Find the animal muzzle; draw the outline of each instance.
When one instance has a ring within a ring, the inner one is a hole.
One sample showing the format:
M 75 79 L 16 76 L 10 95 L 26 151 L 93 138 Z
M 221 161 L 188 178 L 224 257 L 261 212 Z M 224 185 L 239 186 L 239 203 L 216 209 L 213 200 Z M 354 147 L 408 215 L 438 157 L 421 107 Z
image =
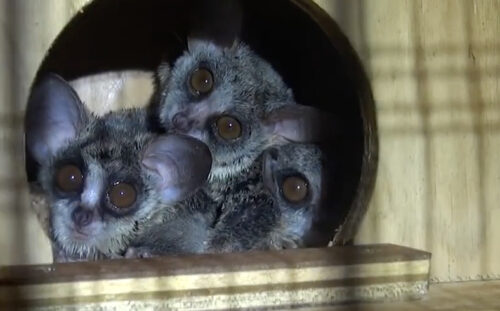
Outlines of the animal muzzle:
M 73 221 L 75 225 L 81 228 L 90 225 L 92 222 L 94 217 L 94 213 L 93 211 L 83 207 L 79 206 L 73 211 L 71 216 Z

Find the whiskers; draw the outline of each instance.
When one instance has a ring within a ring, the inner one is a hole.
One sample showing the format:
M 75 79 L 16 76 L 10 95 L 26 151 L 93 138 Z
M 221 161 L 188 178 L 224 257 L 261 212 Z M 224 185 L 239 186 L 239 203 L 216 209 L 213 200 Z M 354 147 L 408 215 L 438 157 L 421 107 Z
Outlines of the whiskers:
M 56 231 L 54 235 L 56 242 L 68 258 L 69 256 L 71 259 L 88 260 L 97 260 L 100 256 L 98 250 L 93 246 L 89 245 L 89 243 L 84 243 L 75 240 L 71 238 L 66 234 L 60 234 Z
M 95 260 L 120 257 L 122 253 L 124 253 L 129 244 L 131 239 L 129 231 L 125 230 L 115 235 L 106 235 L 106 233 L 101 233 L 99 238 L 92 237 L 86 240 L 80 241 L 72 238 L 70 233 L 62 232 L 59 230 L 53 230 L 53 236 L 56 243 L 67 257 L 76 260 L 85 260 L 90 261 Z

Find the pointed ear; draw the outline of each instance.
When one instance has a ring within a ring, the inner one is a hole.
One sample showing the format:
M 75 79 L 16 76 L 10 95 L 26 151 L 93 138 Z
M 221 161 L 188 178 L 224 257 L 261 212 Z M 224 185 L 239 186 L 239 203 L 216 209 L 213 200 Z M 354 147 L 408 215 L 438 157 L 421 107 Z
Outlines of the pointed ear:
M 88 115 L 83 104 L 76 93 L 70 85 L 59 76 L 54 74 L 48 74 L 33 88 L 29 99 L 27 105 L 25 117 L 25 125 L 26 145 L 30 153 L 39 164 L 46 162 L 62 147 L 70 140 L 76 137 L 79 131 L 86 123 L 88 119 Z
M 200 42 L 205 41 L 210 41 L 219 46 L 229 48 L 234 47 L 241 32 L 243 14 L 240 2 L 240 0 L 198 0 L 196 3 L 196 8 L 193 12 L 191 23 L 191 31 L 187 41 L 189 50 L 192 51 L 197 48 Z
M 309 106 L 295 104 L 291 104 L 275 109 L 269 113 L 263 122 L 266 135 L 270 135 L 270 139 L 283 139 L 287 141 L 302 143 L 315 143 L 323 141 L 328 138 L 333 136 L 334 124 L 333 116 L 325 112 Z
M 212 160 L 211 154 L 207 146 L 202 142 L 192 137 L 181 135 L 161 135 L 152 141 L 145 150 L 142 157 L 142 166 L 152 174 L 154 186 L 161 195 L 163 202 L 168 203 L 174 203 L 183 199 L 203 185 L 207 178 L 211 170 Z

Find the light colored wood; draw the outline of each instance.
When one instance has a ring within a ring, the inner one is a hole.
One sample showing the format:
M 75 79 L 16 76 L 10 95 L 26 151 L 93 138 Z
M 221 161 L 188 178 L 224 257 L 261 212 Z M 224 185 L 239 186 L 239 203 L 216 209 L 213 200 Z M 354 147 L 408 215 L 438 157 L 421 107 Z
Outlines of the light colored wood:
M 74 297 L 76 292 L 79 297 L 88 297 L 99 295 L 143 294 L 158 291 L 192 291 L 209 288 L 238 287 L 262 285 L 272 285 L 293 283 L 322 282 L 355 278 L 376 278 L 400 276 L 427 275 L 429 270 L 429 259 L 409 262 L 378 263 L 330 267 L 310 267 L 287 269 L 279 269 L 214 273 L 157 277 L 139 277 L 111 280 L 84 281 L 78 282 L 64 282 L 51 284 L 31 285 L 14 289 L 16 294 L 33 299 L 61 299 Z M 0 288 L 0 299 L 5 301 L 12 297 L 12 290 L 8 288 Z
M 390 242 L 432 251 L 432 275 L 435 281 L 490 278 L 500 277 L 500 226 L 495 224 L 500 217 L 500 162 L 497 155 L 500 151 L 500 89 L 500 2 L 496 0 L 381 0 L 373 1 L 351 0 L 315 0 L 337 19 L 359 53 L 372 80 L 377 106 L 380 142 L 379 175 L 373 199 L 357 240 L 361 243 Z M 0 233 L 0 264 L 10 264 L 50 262 L 51 258 L 47 241 L 30 209 L 24 177 L 22 143 L 22 115 L 31 82 L 44 54 L 57 34 L 65 24 L 88 0 L 0 0 L 0 63 L 4 64 L 0 73 Z
M 104 310 L 127 310 L 148 307 L 159 309 L 212 310 L 333 304 L 361 301 L 380 301 L 422 298 L 428 292 L 429 254 L 424 252 L 392 245 L 369 245 L 363 246 L 265 252 L 257 252 L 156 258 L 147 260 L 94 262 L 49 265 L 45 266 L 6 267 L 0 270 L 0 308 L 24 305 L 36 310 L 40 307 L 44 310 L 78 305 L 78 309 L 91 310 L 98 307 Z M 206 266 L 200 265 L 204 261 Z
M 500 305 L 500 281 L 474 281 L 470 282 L 464 282 L 431 284 L 429 291 L 429 295 L 425 299 L 413 301 L 376 303 L 352 304 L 341 306 L 332 306 L 295 308 L 285 308 L 277 310 L 328 311 L 396 311 L 429 311 L 436 310 L 443 311 L 466 310 L 474 311 L 476 310 L 489 311 L 498 310 Z M 143 305 L 134 307 L 129 304 L 113 302 L 98 305 L 105 310 L 144 310 L 144 308 L 154 308 L 153 304 L 144 303 Z M 95 305 L 80 306 L 78 310 L 94 310 Z M 58 310 L 54 307 L 46 307 L 39 310 Z
M 44 55 L 55 37 L 72 15 L 79 10 L 84 1 L 62 1 L 54 0 L 44 1 L 30 0 L 18 1 L 0 0 L 0 62 L 2 66 L 0 73 L 0 223 L 0 264 L 48 262 L 52 259 L 48 242 L 30 208 L 27 185 L 25 183 L 22 124 L 24 109 L 30 86 L 36 71 Z
M 404 1 L 384 0 L 370 1 L 316 0 L 320 5 L 336 18 L 357 49 L 371 78 L 377 107 L 380 147 L 378 176 L 373 199 L 357 239 L 359 243 L 390 242 L 432 251 L 432 276 L 435 281 L 493 278 L 500 278 L 500 227 L 497 223 L 500 218 L 500 122 L 500 1 L 494 0 L 412 0 Z
M 333 307 L 305 308 L 304 311 L 325 311 L 327 310 L 336 311 L 412 311 L 437 310 L 442 311 L 469 310 L 471 311 L 480 310 L 484 311 L 489 310 L 499 310 L 500 306 L 500 281 L 472 281 L 467 282 L 461 282 L 434 284 L 430 286 L 428 297 L 422 300 L 414 301 L 385 303 L 359 304 Z
M 78 94 L 81 99 L 95 114 L 102 115 L 109 111 L 121 108 L 143 107 L 149 100 L 153 92 L 152 77 L 154 72 L 126 70 L 121 72 L 113 72 L 98 74 L 81 78 L 71 81 L 72 86 Z

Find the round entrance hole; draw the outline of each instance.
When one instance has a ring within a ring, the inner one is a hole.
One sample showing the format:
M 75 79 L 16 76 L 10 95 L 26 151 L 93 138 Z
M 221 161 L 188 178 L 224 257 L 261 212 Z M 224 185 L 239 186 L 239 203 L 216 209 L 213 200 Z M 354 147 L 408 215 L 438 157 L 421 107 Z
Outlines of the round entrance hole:
M 340 122 L 332 126 L 332 131 L 338 131 L 335 139 L 323 146 L 329 169 L 329 182 L 324 206 L 327 213 L 319 227 L 328 232 L 328 240 L 333 240 L 335 244 L 346 244 L 351 242 L 368 205 L 374 185 L 377 167 L 378 148 L 374 102 L 367 77 L 357 56 L 347 39 L 333 20 L 311 0 L 242 0 L 243 16 L 241 39 L 274 67 L 293 90 L 298 103 L 313 106 L 329 112 Z M 116 1 L 94 0 L 72 19 L 55 40 L 40 67 L 35 81 L 48 72 L 56 72 L 68 81 L 102 72 L 130 70 L 155 70 L 162 60 L 174 61 L 183 50 L 189 27 L 189 17 L 196 0 L 126 0 Z M 37 168 L 27 154 L 26 170 L 30 183 L 35 180 Z

